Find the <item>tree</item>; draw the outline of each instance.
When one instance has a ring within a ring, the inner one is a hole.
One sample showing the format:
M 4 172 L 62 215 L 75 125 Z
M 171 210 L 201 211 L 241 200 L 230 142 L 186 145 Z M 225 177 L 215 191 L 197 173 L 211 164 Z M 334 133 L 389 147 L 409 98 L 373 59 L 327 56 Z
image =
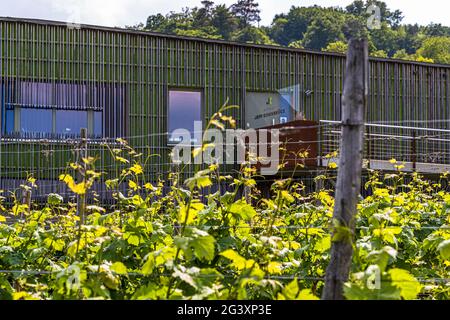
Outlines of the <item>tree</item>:
M 202 2 L 201 0 L 201 5 L 202 3 L 203 7 L 208 14 L 209 15 L 211 14 L 212 10 L 214 7 L 214 1 L 207 0 L 203 0 Z
M 255 27 L 254 23 L 260 21 L 260 12 L 257 0 L 239 0 L 231 6 L 221 5 L 215 5 L 213 0 L 203 0 L 200 7 L 185 8 L 178 12 L 170 12 L 166 15 L 158 14 L 149 16 L 143 29 L 142 24 L 128 27 L 133 29 L 154 31 L 172 34 L 266 44 L 277 44 L 297 48 L 308 48 L 326 51 L 345 52 L 345 47 L 341 44 L 353 37 L 367 37 L 369 41 L 370 52 L 371 56 L 384 57 L 400 56 L 411 60 L 427 62 L 434 61 L 444 63 L 448 63 L 445 38 L 450 37 L 450 28 L 439 24 L 432 23 L 426 26 L 421 26 L 417 24 L 401 24 L 403 17 L 401 11 L 389 9 L 385 2 L 376 0 L 356 0 L 344 9 L 337 7 L 331 7 L 327 8 L 318 6 L 304 7 L 292 6 L 287 13 L 276 14 L 270 26 Z M 380 8 L 382 21 L 380 29 L 367 30 L 367 20 L 368 13 L 367 9 L 371 5 L 376 5 Z M 424 43 L 429 37 L 442 39 L 439 41 L 435 40 Z
M 389 56 L 392 56 L 396 51 L 400 49 L 399 42 L 398 44 L 399 38 L 399 32 L 389 27 L 389 25 L 385 22 L 383 22 L 381 28 L 382 29 L 375 30 L 370 31 L 371 40 L 376 48 L 379 50 L 382 50 L 388 53 Z
M 190 29 L 186 30 L 182 29 L 176 29 L 174 33 L 181 36 L 185 36 L 192 37 L 208 39 L 221 39 L 221 36 L 216 34 L 215 32 L 208 32 L 201 30 Z
M 144 23 L 141 22 L 135 25 L 130 26 L 126 25 L 125 27 L 126 29 L 137 30 L 144 30 L 145 28 L 145 27 Z
M 376 50 L 371 52 L 368 54 L 372 57 L 384 58 L 388 58 L 388 54 L 383 50 Z
M 406 51 L 405 49 L 400 49 L 402 50 L 398 50 L 393 56 L 394 59 L 406 60 L 410 60 L 410 56 Z
M 423 42 L 422 47 L 416 52 L 421 56 L 432 59 L 437 63 L 450 64 L 450 37 L 433 37 L 427 39 Z
M 314 19 L 318 18 L 330 9 L 321 8 L 317 6 L 311 7 L 298 7 L 292 6 L 290 10 L 287 14 L 279 14 L 274 17 L 269 34 L 276 42 L 282 45 L 287 45 L 292 42 L 303 39 L 304 35 Z
M 199 28 L 203 27 L 208 26 L 211 24 L 212 17 L 214 5 L 214 1 L 204 0 L 200 3 L 204 6 L 199 9 L 196 8 L 195 12 L 193 16 L 194 20 L 193 22 L 193 26 Z
M 237 3 L 232 5 L 231 8 L 232 13 L 239 19 L 241 28 L 245 28 L 251 25 L 252 23 L 261 21 L 260 15 L 259 4 L 254 1 L 256 0 L 239 0 Z
M 160 31 L 164 27 L 167 22 L 166 17 L 159 13 L 158 14 L 149 16 L 147 19 L 146 26 L 144 27 L 148 30 L 155 31 Z
M 294 41 L 289 44 L 288 47 L 292 48 L 303 49 L 304 49 L 304 45 L 303 47 L 302 42 L 301 40 L 296 40 L 298 41 Z
M 429 36 L 439 37 L 440 36 L 450 36 L 450 27 L 442 26 L 442 24 L 438 24 L 432 23 L 425 27 L 425 34 Z
M 262 29 L 251 26 L 249 26 L 245 28 L 238 31 L 234 34 L 233 35 L 232 40 L 239 42 L 258 44 L 264 44 L 271 45 L 275 44 L 270 38 Z
M 330 52 L 341 53 L 343 54 L 347 52 L 348 48 L 348 44 L 342 41 L 337 41 L 335 42 L 329 43 L 322 51 L 326 52 Z
M 391 27 L 396 28 L 398 27 L 403 19 L 403 13 L 399 10 L 392 11 L 388 8 L 386 3 L 382 1 L 374 0 L 368 0 L 364 1 L 360 0 L 356 0 L 351 4 L 346 7 L 346 11 L 351 14 L 357 16 L 368 16 L 367 10 L 370 6 L 374 5 L 380 8 L 381 18 L 381 22 L 387 22 Z
M 408 54 L 406 50 L 404 49 L 400 49 L 402 50 L 397 51 L 393 56 L 394 59 L 407 60 L 421 62 L 434 63 L 434 60 L 429 58 L 424 57 L 421 55 L 416 53 L 414 54 Z
M 229 40 L 231 37 L 231 33 L 235 31 L 238 27 L 238 20 L 225 5 L 218 5 L 213 9 L 211 24 L 217 29 L 219 33 L 225 40 Z
M 330 15 L 326 14 L 320 17 L 315 18 L 312 23 L 308 28 L 304 36 L 303 43 L 304 47 L 319 50 L 327 46 L 328 43 L 338 41 L 344 41 L 345 37 L 342 31 L 342 26 L 346 23 L 342 16 L 340 20 Z

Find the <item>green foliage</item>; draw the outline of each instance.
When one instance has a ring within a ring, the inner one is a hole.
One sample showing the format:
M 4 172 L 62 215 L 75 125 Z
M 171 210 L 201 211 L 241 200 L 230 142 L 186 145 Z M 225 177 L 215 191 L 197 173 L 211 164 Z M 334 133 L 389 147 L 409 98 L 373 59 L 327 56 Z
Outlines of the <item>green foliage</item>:
M 332 52 L 345 54 L 346 53 L 348 49 L 348 45 L 346 42 L 342 41 L 339 41 L 335 42 L 329 43 L 323 51 L 328 52 Z
M 325 47 L 331 42 L 342 41 L 345 39 L 343 32 L 343 27 L 345 23 L 345 18 L 341 15 L 323 15 L 314 19 L 308 27 L 304 36 L 302 42 L 305 47 L 319 50 Z
M 421 62 L 433 63 L 435 61 L 434 60 L 430 58 L 426 58 L 419 54 L 407 54 L 405 50 L 404 49 L 397 51 L 393 56 L 394 60 L 395 59 L 407 60 Z
M 129 161 L 116 160 L 123 168 L 116 177 L 107 177 L 105 183 L 112 192 L 114 203 L 104 208 L 98 203 L 87 206 L 84 218 L 77 215 L 77 205 L 56 194 L 51 194 L 43 207 L 23 205 L 16 200 L 4 206 L 0 221 L 0 299 L 309 299 L 319 299 L 323 290 L 325 271 L 330 259 L 330 248 L 333 241 L 348 241 L 354 248 L 350 279 L 345 285 L 345 298 L 353 299 L 450 299 L 450 288 L 446 282 L 450 275 L 450 196 L 440 184 L 426 181 L 416 173 L 406 175 L 400 171 L 381 177 L 380 173 L 371 170 L 366 187 L 371 193 L 359 202 L 354 231 L 331 218 L 335 202 L 330 189 L 307 193 L 304 185 L 291 177 L 274 181 L 267 196 L 262 196 L 256 181 L 256 169 L 244 164 L 234 177 L 220 175 L 219 165 L 213 165 L 180 182 L 181 171 L 170 173 L 167 181 L 159 181 L 153 185 L 145 180 L 146 155 L 136 153 L 124 140 L 118 139 L 122 149 L 111 149 L 111 153 Z M 81 172 L 89 177 L 83 188 L 77 188 L 78 183 L 63 173 L 63 180 L 82 195 L 90 194 L 89 187 L 101 176 L 94 171 L 95 159 L 81 159 L 89 167 Z M 234 124 L 231 118 L 221 113 L 232 107 L 223 106 L 207 126 L 223 127 Z M 203 195 L 199 193 L 219 181 L 230 186 L 230 190 Z M 238 196 L 245 185 L 246 198 Z M 123 184 L 129 187 L 125 194 L 120 191 Z M 30 177 L 28 183 L 36 186 L 36 181 Z M 440 182 L 447 181 L 448 175 L 443 175 Z M 80 164 L 70 164 L 74 168 L 80 169 Z M 325 176 L 320 179 L 333 179 Z
M 369 55 L 373 57 L 384 58 L 388 58 L 388 54 L 385 51 L 381 50 L 375 50 L 377 51 L 370 52 Z
M 254 0 L 239 0 L 231 6 L 231 10 L 234 15 L 239 19 L 241 28 L 245 28 L 249 27 L 252 23 L 261 21 L 260 15 L 259 4 Z
M 424 41 L 421 47 L 417 52 L 420 55 L 434 60 L 434 62 L 439 63 L 446 64 L 450 64 L 450 37 L 433 37 L 425 40 Z
M 210 194 L 206 202 L 200 200 L 195 191 L 202 187 L 198 176 L 214 181 L 230 178 L 217 176 L 213 166 L 185 184 L 192 184 L 189 192 L 175 184 L 166 196 L 161 193 L 162 185 L 131 189 L 127 195 L 115 193 L 117 204 L 110 208 L 91 206 L 85 224 L 81 224 L 74 205 L 61 202 L 61 196 L 53 194 L 44 208 L 28 212 L 17 203 L 6 209 L 6 219 L 0 221 L 0 261 L 3 270 L 23 270 L 22 274 L 0 273 L 0 296 L 4 299 L 251 299 L 318 299 L 323 288 L 323 277 L 329 259 L 331 214 L 335 203 L 328 190 L 304 195 L 302 185 L 286 179 L 274 182 L 270 198 L 261 198 L 254 183 L 250 184 L 252 204 L 236 197 L 236 193 Z M 345 296 L 350 299 L 448 299 L 450 294 L 445 282 L 437 281 L 431 285 L 422 285 L 419 279 L 448 279 L 450 271 L 450 238 L 448 213 L 450 194 L 440 190 L 440 185 L 428 183 L 415 174 L 405 183 L 407 175 L 400 172 L 386 177 L 387 181 L 396 181 L 397 188 L 380 179 L 374 171 L 366 186 L 373 193 L 358 204 L 355 251 L 350 280 L 345 286 Z M 117 178 L 120 184 L 133 171 L 133 180 L 138 187 L 144 165 L 135 162 Z M 243 168 L 242 175 L 233 181 L 237 190 L 250 179 L 253 171 Z M 351 240 L 349 229 L 335 224 L 334 237 Z M 19 211 L 25 214 L 23 219 L 12 223 L 6 222 Z
M 223 5 L 219 5 L 214 8 L 213 15 L 211 22 L 212 26 L 214 26 L 223 39 L 227 40 L 231 40 L 231 35 L 238 27 L 239 19 L 229 10 L 227 6 Z
M 371 5 L 375 5 L 380 8 L 381 18 L 382 21 L 387 23 L 394 28 L 398 27 L 403 19 L 403 15 L 401 11 L 398 10 L 392 11 L 388 8 L 386 3 L 382 1 L 374 0 L 357 0 L 352 3 L 345 8 L 347 12 L 356 16 L 368 16 L 367 10 Z
M 233 34 L 231 39 L 235 41 L 240 42 L 258 44 L 266 44 L 271 45 L 275 44 L 267 35 L 262 29 L 251 26 L 245 28 L 240 30 Z
M 288 47 L 293 48 L 300 49 L 304 49 L 304 45 L 303 47 L 302 42 L 301 40 L 296 40 L 298 41 L 294 41 L 290 43 L 289 43 Z
M 346 49 L 343 44 L 351 37 L 367 37 L 370 44 L 370 56 L 384 58 L 391 57 L 422 62 L 449 63 L 449 51 L 450 27 L 432 23 L 426 26 L 402 24 L 403 16 L 402 11 L 390 9 L 385 2 L 376 0 L 356 0 L 345 8 L 312 6 L 308 7 L 292 6 L 287 13 L 276 13 L 270 26 L 255 26 L 255 23 L 260 21 L 260 12 L 258 3 L 253 0 L 239 0 L 229 7 L 223 4 L 216 5 L 211 1 L 202 1 L 202 7 L 186 8 L 179 12 L 171 12 L 167 15 L 157 14 L 148 17 L 144 29 L 172 34 L 212 39 L 222 39 L 247 43 L 280 45 L 295 48 L 306 48 L 334 52 L 345 53 Z M 377 5 L 381 11 L 381 29 L 367 30 L 367 19 L 371 13 L 366 10 L 373 4 Z M 130 28 L 139 30 L 143 29 L 143 23 Z

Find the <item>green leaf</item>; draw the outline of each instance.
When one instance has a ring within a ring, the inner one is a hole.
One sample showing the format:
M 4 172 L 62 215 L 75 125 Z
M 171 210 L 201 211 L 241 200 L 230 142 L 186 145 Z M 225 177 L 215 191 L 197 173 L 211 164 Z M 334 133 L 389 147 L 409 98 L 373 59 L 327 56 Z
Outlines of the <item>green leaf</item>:
M 195 256 L 201 260 L 205 259 L 205 260 L 209 261 L 213 260 L 213 259 L 215 255 L 215 240 L 211 235 L 207 235 L 207 236 L 196 237 L 190 241 L 190 245 L 193 248 Z
M 137 246 L 140 244 L 140 237 L 137 235 L 133 233 L 126 233 L 124 236 L 128 243 L 132 245 Z
M 299 288 L 297 279 L 295 279 L 292 281 L 284 287 L 282 291 L 282 296 L 284 297 L 279 297 L 279 299 L 294 300 L 296 300 L 299 293 Z
M 123 163 L 128 163 L 130 162 L 126 159 L 122 157 L 118 156 L 116 156 L 115 159 L 116 160 Z
M 248 204 L 242 199 L 237 201 L 230 206 L 229 212 L 233 214 L 233 215 L 241 218 L 245 220 L 251 220 L 257 213 L 255 209 L 249 204 Z
M 179 268 L 175 268 L 175 270 L 172 275 L 173 277 L 178 278 L 183 281 L 190 285 L 194 288 L 197 288 L 197 286 L 194 280 L 191 275 L 186 272 L 181 271 Z
M 272 261 L 268 263 L 267 270 L 269 273 L 270 274 L 280 274 L 282 270 L 282 264 L 280 262 Z
M 110 179 L 105 181 L 105 186 L 106 184 L 107 189 L 113 189 L 117 187 L 118 185 L 119 179 Z
M 126 266 L 121 262 L 114 262 L 110 268 L 111 271 L 113 271 L 118 274 L 127 274 L 128 271 Z
M 221 255 L 226 258 L 232 261 L 232 266 L 239 270 L 242 270 L 246 268 L 247 264 L 247 260 L 232 249 L 227 249 L 229 250 L 226 250 L 219 255 Z
M 349 300 L 400 300 L 400 289 L 387 282 L 382 284 L 380 289 L 370 289 L 365 286 L 355 283 L 348 283 L 344 284 L 344 296 Z
M 408 271 L 401 269 L 392 269 L 388 271 L 388 272 L 392 280 L 392 284 L 400 289 L 400 293 L 403 298 L 407 300 L 411 300 L 416 298 L 418 294 L 421 290 L 421 285 L 414 276 L 411 275 Z
M 212 120 L 211 119 L 210 124 L 215 126 L 221 130 L 223 130 L 221 131 L 225 130 L 225 128 L 224 124 L 217 120 Z
M 446 260 L 450 260 L 450 240 L 445 240 L 438 245 L 437 249 L 439 252 L 442 258 Z
M 298 295 L 297 299 L 300 300 L 319 300 L 319 298 L 318 297 L 314 295 L 310 289 L 302 289 Z
M 135 181 L 131 180 L 129 180 L 128 183 L 129 188 L 135 191 L 139 189 L 140 188 Z
M 214 258 L 215 254 L 215 239 L 210 235 L 206 232 L 195 228 L 191 228 L 188 233 L 189 236 L 183 237 L 178 236 L 174 238 L 174 243 L 176 247 L 182 250 L 185 254 L 188 259 L 191 259 L 193 253 L 198 259 L 210 261 Z
M 155 258 L 153 254 L 154 253 L 149 253 L 145 258 L 145 262 L 143 266 L 142 267 L 141 271 L 144 275 L 148 275 L 152 273 L 154 269 L 155 265 Z
M 314 246 L 314 250 L 318 251 L 318 252 L 322 253 L 330 249 L 331 245 L 331 237 L 330 235 L 326 235 L 319 240 L 317 242 Z
M 186 180 L 186 185 L 192 190 L 195 186 L 201 189 L 212 185 L 212 181 L 209 177 L 209 170 L 204 170 L 197 172 L 193 177 Z
M 67 250 L 67 254 L 71 257 L 74 257 L 76 253 L 77 249 L 77 242 L 76 240 L 69 243 Z
M 284 190 L 282 191 L 281 192 L 281 197 L 289 203 L 291 203 L 295 201 L 295 199 L 288 191 Z
M 47 203 L 50 205 L 58 205 L 62 203 L 63 201 L 63 197 L 61 195 L 53 193 L 50 193 L 47 198 Z
M 391 244 L 396 244 L 397 242 L 395 235 L 397 235 L 401 233 L 403 228 L 399 227 L 385 227 L 387 228 L 379 229 L 374 229 L 373 232 L 374 236 L 378 237 L 381 236 L 383 240 Z
M 185 223 L 188 225 L 192 224 L 196 219 L 198 215 L 198 212 L 204 209 L 204 204 L 198 201 L 192 201 L 189 208 L 189 214 L 186 218 L 187 207 L 185 205 L 181 205 L 179 211 L 179 217 L 178 219 L 181 224 Z
M 394 248 L 387 246 L 385 246 L 382 250 L 370 252 L 367 256 L 367 260 L 374 263 L 378 265 L 381 271 L 384 271 L 389 263 L 390 260 L 395 261 L 397 256 L 397 252 Z

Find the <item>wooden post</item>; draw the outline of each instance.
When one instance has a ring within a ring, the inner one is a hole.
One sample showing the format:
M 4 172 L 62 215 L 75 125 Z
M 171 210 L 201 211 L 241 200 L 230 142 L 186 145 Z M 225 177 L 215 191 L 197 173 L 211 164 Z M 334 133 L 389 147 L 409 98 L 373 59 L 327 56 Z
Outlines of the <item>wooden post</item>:
M 82 160 L 87 157 L 87 128 L 81 128 L 80 132 L 80 137 L 81 139 L 80 143 L 78 159 L 80 164 L 82 168 L 78 173 L 78 183 L 82 182 L 86 182 L 86 170 L 87 172 L 86 163 Z M 81 195 L 77 195 L 77 213 L 80 218 L 80 223 L 83 224 L 85 223 L 85 216 L 86 200 L 85 193 Z
M 348 279 L 352 259 L 355 223 L 355 217 L 361 185 L 362 159 L 364 144 L 364 118 L 367 101 L 368 87 L 368 40 L 360 40 L 350 39 L 346 63 L 346 72 L 342 102 L 342 130 L 338 177 L 337 181 L 333 219 L 331 258 L 326 271 L 325 284 L 322 299 L 327 300 L 343 300 L 343 285 Z

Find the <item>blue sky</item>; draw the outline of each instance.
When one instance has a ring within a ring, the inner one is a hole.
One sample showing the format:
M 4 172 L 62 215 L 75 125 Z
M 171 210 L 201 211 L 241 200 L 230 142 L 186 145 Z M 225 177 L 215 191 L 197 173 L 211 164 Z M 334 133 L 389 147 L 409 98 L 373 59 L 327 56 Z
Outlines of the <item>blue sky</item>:
M 145 21 L 148 15 L 158 13 L 166 13 L 172 10 L 177 11 L 186 6 L 196 6 L 200 5 L 201 0 L 5 0 L 9 3 L 0 6 L 0 16 L 6 16 L 35 18 L 92 24 L 107 26 L 118 26 L 131 25 Z M 392 9 L 401 9 L 406 17 L 405 22 L 425 24 L 435 22 L 449 25 L 450 1 L 446 0 L 384 0 Z M 262 13 L 262 24 L 269 25 L 274 14 L 288 11 L 292 5 L 301 6 L 316 5 L 327 6 L 345 6 L 352 2 L 351 0 L 259 0 Z M 233 0 L 216 0 L 216 3 L 225 3 L 229 5 L 237 1 Z

